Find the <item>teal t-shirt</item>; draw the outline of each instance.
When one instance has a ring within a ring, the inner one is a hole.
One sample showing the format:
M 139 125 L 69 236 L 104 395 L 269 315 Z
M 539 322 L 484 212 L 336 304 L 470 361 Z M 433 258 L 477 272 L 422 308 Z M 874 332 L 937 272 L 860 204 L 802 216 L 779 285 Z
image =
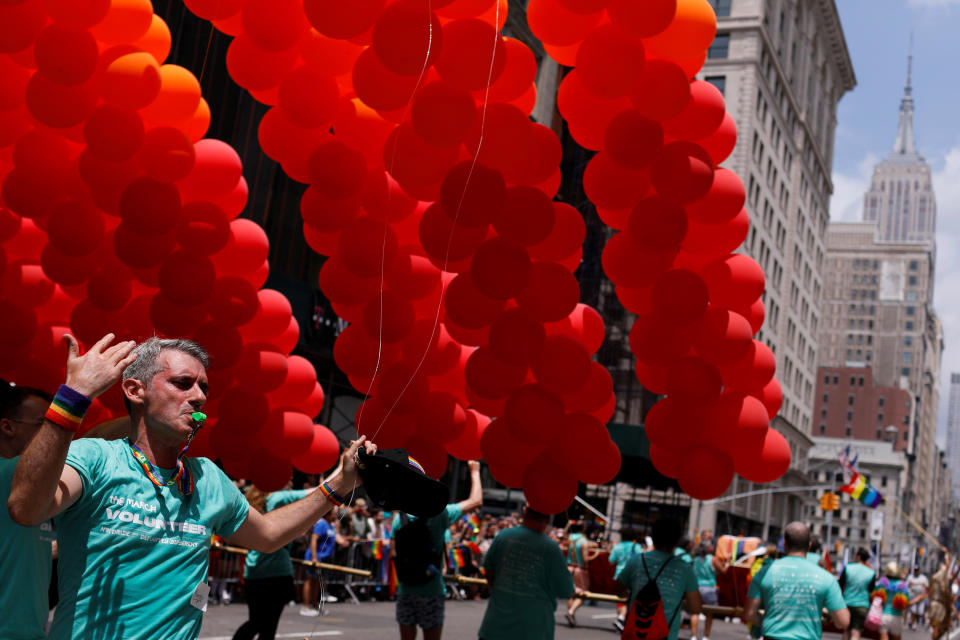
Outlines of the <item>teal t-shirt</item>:
M 584 534 L 580 533 L 574 533 L 569 536 L 568 541 L 567 560 L 570 564 L 582 566 L 584 565 L 583 554 L 583 548 L 587 540 Z
M 806 553 L 806 560 L 818 566 L 822 559 L 822 555 L 817 553 L 811 552 Z
M 550 640 L 554 639 L 554 615 L 558 598 L 567 598 L 573 595 L 574 585 L 563 554 L 558 545 L 543 534 L 520 525 L 501 532 L 494 540 L 484 558 L 483 566 L 488 576 L 492 573 L 494 580 L 490 598 L 478 635 L 485 639 Z
M 895 596 L 900 594 L 909 600 L 909 591 L 905 581 L 883 577 L 877 583 L 877 588 L 885 588 L 887 596 L 883 606 L 883 614 L 888 615 L 903 616 L 904 609 L 897 610 L 893 606 L 893 601 Z
M 252 550 L 246 556 L 244 571 L 244 579 L 254 580 L 272 577 L 293 575 L 293 567 L 290 559 L 289 544 L 275 552 L 267 554 Z M 290 490 L 270 493 L 266 498 L 265 513 L 301 499 L 311 491 L 303 490 Z
M 613 579 L 618 580 L 626 563 L 635 555 L 643 552 L 642 546 L 638 543 L 634 541 L 624 541 L 615 545 L 611 551 L 608 559 L 610 564 L 616 565 Z
M 665 617 L 670 627 L 669 640 L 676 640 L 683 619 L 679 611 L 684 594 L 698 591 L 697 580 L 690 564 L 671 554 L 663 551 L 655 550 L 635 555 L 629 560 L 621 573 L 620 582 L 631 589 L 630 607 L 638 592 L 652 577 L 656 576 L 664 562 L 669 562 L 657 580 L 657 586 L 661 595 Z M 645 571 L 644 560 L 647 566 Z
M 75 638 L 173 639 L 182 640 L 198 638 L 203 612 L 189 603 L 198 585 L 206 582 L 212 534 L 229 539 L 247 518 L 249 504 L 230 480 L 209 458 L 187 458 L 196 485 L 191 495 L 183 497 L 175 486 L 155 487 L 134 458 L 128 440 L 79 439 L 71 444 L 66 461 L 82 478 L 83 492 L 78 501 L 56 518 L 59 555 L 59 590 L 61 595 L 50 634 L 52 640 Z M 164 481 L 172 476 L 173 469 L 159 470 Z
M 693 559 L 690 553 L 685 549 L 681 547 L 676 547 L 672 555 L 679 557 L 685 562 L 692 564 Z
M 875 579 L 875 572 L 861 562 L 848 564 L 844 570 L 845 574 L 843 596 L 848 607 L 869 607 L 871 587 Z
M 829 572 L 798 556 L 787 556 L 774 561 L 765 572 L 754 577 L 748 589 L 747 598 L 760 598 L 762 602 L 761 608 L 767 610 L 762 625 L 762 635 L 780 640 L 820 640 L 822 633 L 821 611 L 824 607 L 829 611 L 836 611 L 846 607 L 838 582 Z
M 451 523 L 459 519 L 463 513 L 458 503 L 446 505 L 445 510 L 428 520 L 428 526 L 435 549 L 442 555 L 445 555 L 444 534 Z M 398 595 L 435 596 L 443 596 L 447 593 L 442 575 L 438 573 L 429 581 L 420 585 L 409 585 L 398 581 L 397 591 Z M 393 518 L 391 530 L 391 539 L 400 526 L 400 514 L 396 513 Z M 410 520 L 415 520 L 415 516 L 410 516 Z
M 2 504 L 0 511 L 0 565 L 4 572 L 3 585 L 0 589 L 0 638 L 15 640 L 38 640 L 46 637 L 44 631 L 48 616 L 48 593 L 52 563 L 51 554 L 53 531 L 50 522 L 28 528 L 16 523 L 11 519 L 7 505 L 13 476 L 19 457 L 11 458 L 0 458 L 0 497 Z
M 712 563 L 713 559 L 713 554 L 707 554 L 706 556 L 694 558 L 693 563 L 694 572 L 697 578 L 698 586 L 703 587 L 716 587 L 716 577 L 714 568 Z

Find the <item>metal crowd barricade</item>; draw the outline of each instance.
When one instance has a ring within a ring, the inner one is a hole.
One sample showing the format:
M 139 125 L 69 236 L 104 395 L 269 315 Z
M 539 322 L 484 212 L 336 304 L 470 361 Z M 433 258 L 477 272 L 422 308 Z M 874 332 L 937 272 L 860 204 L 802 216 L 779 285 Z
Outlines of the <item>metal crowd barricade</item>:
M 228 603 L 232 601 L 236 587 L 242 580 L 246 550 L 242 554 L 238 553 L 232 548 L 216 544 L 210 548 L 208 575 L 208 583 L 211 589 L 210 596 L 216 603 Z
M 359 603 L 356 589 L 371 591 L 378 588 L 388 588 L 389 582 L 390 561 L 389 556 L 389 540 L 360 540 L 352 543 L 343 550 L 343 565 L 350 568 L 364 571 L 369 575 L 361 575 L 354 573 L 344 574 L 343 587 L 354 602 Z

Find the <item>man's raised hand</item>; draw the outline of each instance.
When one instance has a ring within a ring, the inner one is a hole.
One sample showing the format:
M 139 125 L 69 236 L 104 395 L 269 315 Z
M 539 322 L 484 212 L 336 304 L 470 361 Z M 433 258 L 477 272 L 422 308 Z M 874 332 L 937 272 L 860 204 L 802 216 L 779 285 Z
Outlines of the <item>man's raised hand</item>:
M 132 352 L 136 345 L 135 341 L 124 341 L 111 346 L 115 334 L 108 333 L 84 354 L 80 356 L 80 347 L 76 339 L 71 334 L 65 334 L 64 339 L 68 347 L 66 370 L 66 385 L 91 399 L 99 396 L 121 379 L 123 371 L 137 358 Z

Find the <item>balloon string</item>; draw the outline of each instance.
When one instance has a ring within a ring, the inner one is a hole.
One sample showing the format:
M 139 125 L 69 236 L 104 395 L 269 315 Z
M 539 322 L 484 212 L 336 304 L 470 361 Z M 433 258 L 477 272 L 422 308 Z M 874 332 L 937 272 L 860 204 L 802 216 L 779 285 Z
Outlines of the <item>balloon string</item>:
M 215 27 L 211 19 L 210 24 L 210 30 L 201 66 L 201 68 L 198 80 L 198 84 L 202 85 L 205 69 L 212 43 L 213 33 L 214 35 Z M 219 9 L 222 8 L 223 0 L 219 0 L 217 14 L 219 14 Z
M 477 159 L 484 141 L 485 123 L 488 107 L 489 93 L 495 67 L 496 51 L 500 36 L 499 29 L 499 20 L 500 0 L 495 0 L 496 6 L 494 20 L 494 37 L 488 74 L 480 116 L 480 129 L 477 148 L 472 160 L 454 215 L 443 261 L 444 271 L 449 264 L 453 237 L 456 229 L 456 225 L 466 196 L 466 192 L 476 168 Z M 440 311 L 443 301 L 443 290 L 437 301 L 430 338 L 413 372 L 393 403 L 387 409 L 371 439 L 375 439 L 407 390 L 413 384 L 413 380 L 423 367 L 431 345 L 438 332 Z M 426 63 L 429 58 L 429 46 L 419 80 L 418 87 L 426 68 Z M 383 315 L 382 310 L 383 296 L 381 295 L 380 331 L 383 326 Z M 379 368 L 382 342 L 378 346 L 378 355 L 377 368 Z M 383 283 L 384 262 L 382 258 L 381 263 L 381 286 Z M 362 404 L 356 422 L 360 422 L 363 409 Z M 429 29 L 431 46 L 432 44 L 432 19 Z M 367 394 L 374 388 L 372 379 Z M 391 164 L 395 158 L 396 148 L 395 144 Z M 384 251 L 385 249 L 386 230 L 384 236 Z M 428 11 L 432 11 L 429 6 L 428 1 Z
M 370 398 L 382 362 L 384 319 L 384 302 L 386 247 L 389 224 L 385 219 L 381 247 L 381 260 L 379 296 L 379 317 L 378 328 L 377 357 L 373 374 L 365 394 Z M 427 15 L 428 45 L 419 75 L 404 111 L 409 112 L 412 107 L 412 102 L 423 81 L 427 71 L 433 44 L 432 4 L 427 0 Z M 394 140 L 389 162 L 385 169 L 388 173 L 395 166 L 397 154 L 397 140 Z M 370 439 L 372 441 L 379 433 L 397 402 L 396 401 L 384 415 Z M 356 420 L 357 424 L 361 424 L 365 401 L 360 407 Z M 391 190 L 387 184 L 387 203 L 388 211 L 392 198 Z M 402 396 L 411 383 L 419 368 L 414 373 L 398 397 Z

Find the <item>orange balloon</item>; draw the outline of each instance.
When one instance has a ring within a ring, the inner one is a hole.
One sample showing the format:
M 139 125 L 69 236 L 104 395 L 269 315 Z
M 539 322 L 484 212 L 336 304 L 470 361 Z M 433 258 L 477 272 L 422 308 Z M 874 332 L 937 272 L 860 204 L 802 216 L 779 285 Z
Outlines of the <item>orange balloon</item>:
M 171 34 L 169 28 L 164 20 L 159 15 L 154 14 L 149 28 L 147 32 L 133 43 L 133 45 L 151 54 L 156 60 L 158 64 L 162 64 L 166 59 L 170 52 L 171 48 Z
M 708 0 L 678 0 L 674 18 L 666 29 L 655 36 L 644 39 L 644 45 L 649 52 L 650 56 L 675 61 L 673 62 L 687 61 L 706 51 L 714 39 L 716 32 L 716 16 Z
M 530 0 L 527 7 L 527 21 L 532 32 L 545 44 L 564 46 L 568 46 L 584 39 L 587 34 L 600 22 L 604 14 L 600 12 L 589 15 L 580 15 L 571 11 L 558 0 Z
M 92 30 L 95 37 L 103 43 L 111 44 L 133 42 L 147 33 L 151 26 L 154 14 L 150 0 L 111 0 L 110 8 L 103 20 L 94 26 Z
M 151 54 L 144 52 L 137 52 L 120 56 L 110 63 L 101 77 L 99 89 L 104 101 L 115 106 L 128 109 L 139 109 L 148 105 L 156 99 L 161 89 L 160 66 Z
M 143 112 L 145 120 L 154 124 L 178 124 L 191 118 L 197 110 L 201 97 L 201 90 L 198 80 L 189 70 L 177 65 L 166 64 L 160 67 L 161 89 L 157 97 Z
M 201 98 L 199 105 L 191 118 L 181 125 L 181 129 L 187 134 L 191 141 L 196 142 L 203 138 L 208 131 L 211 120 L 211 113 L 209 105 L 205 99 Z

